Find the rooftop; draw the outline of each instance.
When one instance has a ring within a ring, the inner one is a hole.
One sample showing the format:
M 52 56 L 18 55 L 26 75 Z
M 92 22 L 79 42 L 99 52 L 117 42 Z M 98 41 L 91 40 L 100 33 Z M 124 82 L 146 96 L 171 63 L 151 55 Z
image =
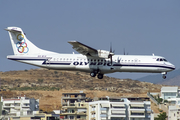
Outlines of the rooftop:
M 161 92 L 177 92 L 178 91 L 178 87 L 162 87 L 161 90 Z
M 84 93 L 62 93 L 62 95 L 87 95 Z

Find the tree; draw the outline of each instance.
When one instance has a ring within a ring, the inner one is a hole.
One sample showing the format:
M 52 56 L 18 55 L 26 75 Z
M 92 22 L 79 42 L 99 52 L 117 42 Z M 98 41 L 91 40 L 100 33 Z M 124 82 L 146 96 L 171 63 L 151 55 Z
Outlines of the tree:
M 154 119 L 156 120 L 165 120 L 167 117 L 166 112 L 162 112 L 164 113 L 160 113 L 157 118 Z
M 44 80 L 42 79 L 38 79 L 38 83 L 42 84 Z

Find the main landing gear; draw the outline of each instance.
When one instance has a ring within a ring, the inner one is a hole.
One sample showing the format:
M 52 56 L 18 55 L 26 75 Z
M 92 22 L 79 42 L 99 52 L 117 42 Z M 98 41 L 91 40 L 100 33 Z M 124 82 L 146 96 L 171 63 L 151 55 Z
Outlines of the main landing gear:
M 91 78 L 92 77 L 95 77 L 97 73 L 97 72 L 94 71 L 90 73 Z M 105 74 L 98 73 L 97 77 L 99 78 L 97 79 L 103 79 L 103 75 Z

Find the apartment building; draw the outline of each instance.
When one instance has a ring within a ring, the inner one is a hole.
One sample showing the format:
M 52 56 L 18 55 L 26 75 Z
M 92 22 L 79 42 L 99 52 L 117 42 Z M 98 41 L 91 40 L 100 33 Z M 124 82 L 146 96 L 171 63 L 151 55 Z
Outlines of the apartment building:
M 179 92 L 178 87 L 162 87 L 161 90 L 161 96 L 160 97 L 164 100 L 166 100 L 172 98 L 176 98 L 178 95 L 178 90 Z
M 113 98 L 107 97 L 107 99 L 105 98 L 101 99 L 97 101 L 89 102 L 89 120 L 153 120 L 154 118 L 155 117 L 151 116 L 152 111 L 150 105 L 151 107 L 151 102 L 149 101 L 141 101 L 141 100 L 139 97 L 137 101 L 129 100 L 127 99 L 129 98 Z
M 63 112 L 62 111 L 61 116 L 64 116 L 64 119 L 67 120 L 88 120 L 88 113 L 87 115 L 88 107 L 88 102 L 86 102 L 86 94 L 82 92 L 80 93 L 64 93 L 63 92 L 61 101 Z
M 15 98 L 3 99 L 3 97 L 1 97 L 1 102 L 3 103 L 2 108 L 2 110 L 5 110 L 8 114 L 8 116 L 15 117 L 25 116 L 29 115 L 33 115 L 37 113 L 39 113 L 39 100 L 40 99 L 36 100 L 33 98 L 31 99 L 24 96 L 19 96 Z

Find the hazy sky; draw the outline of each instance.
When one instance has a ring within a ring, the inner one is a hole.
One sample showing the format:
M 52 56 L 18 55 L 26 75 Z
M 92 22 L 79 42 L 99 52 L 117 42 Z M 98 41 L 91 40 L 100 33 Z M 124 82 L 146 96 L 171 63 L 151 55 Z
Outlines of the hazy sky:
M 39 0 L 37 1 L 33 0 L 29 1 L 19 0 L 18 1 L 12 0 L 0 0 L 0 42 L 1 40 L 0 49 L 0 71 L 21 70 L 36 68 L 36 67 L 13 61 L 6 59 L 6 55 L 12 55 L 13 53 L 8 33 L 4 28 L 11 26 L 21 27 L 26 34 L 26 37 L 37 46 L 43 49 L 61 53 L 70 53 L 75 52 L 71 45 L 66 42 L 73 40 L 79 41 L 87 45 L 96 49 L 100 49 L 109 50 L 110 44 L 111 42 L 116 54 L 123 54 L 124 47 L 127 53 L 134 55 L 150 55 L 153 53 L 156 55 L 164 56 L 165 58 L 176 66 L 176 69 L 180 69 L 180 0 L 153 0 L 149 1 L 143 0 L 81 0 Z M 128 73 L 115 73 L 106 75 L 118 78 L 130 78 L 135 79 L 150 74 Z

